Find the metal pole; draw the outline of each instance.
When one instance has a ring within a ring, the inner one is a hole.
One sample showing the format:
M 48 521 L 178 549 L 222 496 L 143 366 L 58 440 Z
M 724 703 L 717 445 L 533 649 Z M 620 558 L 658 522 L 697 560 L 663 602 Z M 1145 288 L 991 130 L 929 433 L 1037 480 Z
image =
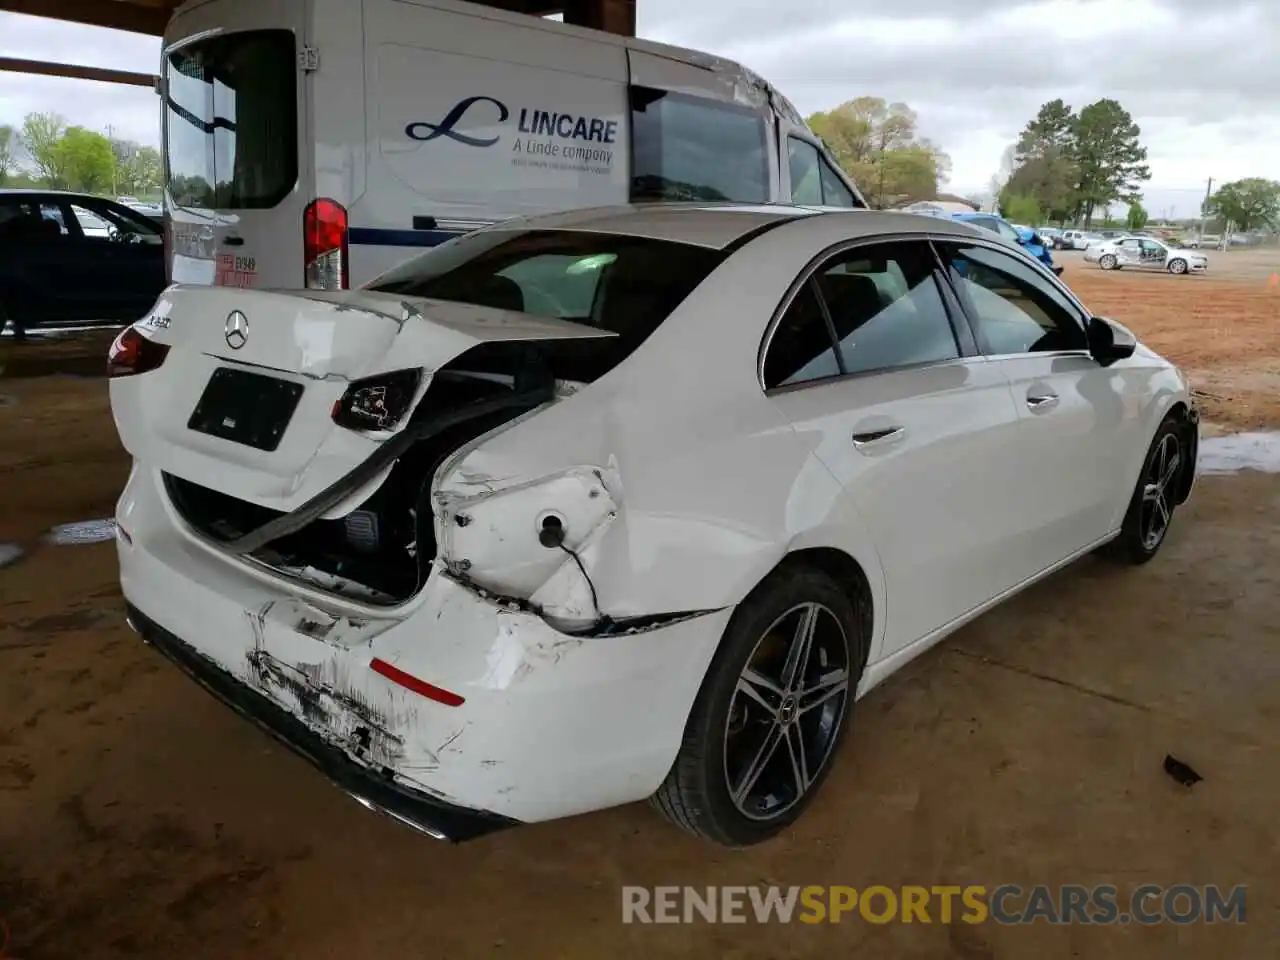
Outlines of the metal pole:
M 1206 231 L 1207 223 L 1207 206 L 1212 194 L 1213 178 L 1209 177 L 1208 182 L 1205 199 L 1202 205 L 1202 214 L 1199 233 L 1201 241 Z

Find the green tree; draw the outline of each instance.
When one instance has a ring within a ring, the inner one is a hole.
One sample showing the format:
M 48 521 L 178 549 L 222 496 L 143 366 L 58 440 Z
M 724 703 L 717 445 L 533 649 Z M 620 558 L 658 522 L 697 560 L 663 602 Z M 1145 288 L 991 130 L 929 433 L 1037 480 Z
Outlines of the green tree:
M 26 115 L 21 129 L 20 140 L 36 169 L 37 176 L 47 187 L 55 188 L 65 188 L 65 159 L 58 146 L 66 129 L 66 121 L 61 115 L 50 112 L 46 113 L 34 112 Z
M 1043 211 L 1038 201 L 1034 196 L 1006 191 L 1002 196 L 999 203 L 1000 213 L 1006 219 L 1016 223 L 1034 227 L 1040 226 L 1043 221 Z
M 830 111 L 815 113 L 806 120 L 808 124 L 826 143 L 833 156 L 875 207 L 899 200 L 929 199 L 936 195 L 940 179 L 944 181 L 950 171 L 950 158 L 935 145 L 917 134 L 917 114 L 904 103 L 890 103 L 875 97 L 860 97 L 842 104 Z
M 1234 224 L 1239 231 L 1248 231 L 1264 227 L 1280 227 L 1280 182 L 1259 178 L 1247 178 L 1225 184 L 1212 195 L 1206 205 L 1206 213 Z
M 1004 192 L 1034 198 L 1048 219 L 1063 221 L 1074 215 L 1079 171 L 1074 156 L 1074 133 L 1077 119 L 1071 108 L 1059 98 L 1042 105 L 1036 116 L 1021 133 L 1014 147 L 1014 169 L 1004 185 Z
M 104 191 L 111 188 L 115 169 L 115 157 L 110 139 L 101 134 L 78 126 L 68 128 L 57 143 L 54 152 L 59 159 L 63 185 L 78 192 L 95 193 Z
M 4 186 L 8 183 L 10 174 L 16 168 L 16 160 L 17 136 L 13 127 L 8 125 L 0 125 L 0 186 Z
M 1076 200 L 1084 216 L 1086 227 L 1091 225 L 1094 210 L 1116 201 L 1137 201 L 1139 185 L 1150 179 L 1150 171 L 1146 164 L 1147 150 L 1140 142 L 1140 128 L 1116 100 L 1105 98 L 1083 108 L 1074 122 L 1071 154 L 1077 168 Z
M 118 193 L 141 197 L 158 191 L 161 183 L 161 157 L 157 150 L 133 141 L 115 140 L 112 145 L 116 163 L 116 189 Z
M 1147 225 L 1149 217 L 1148 212 L 1140 202 L 1135 201 L 1131 201 L 1128 210 L 1126 221 L 1127 230 L 1136 231 L 1143 229 Z

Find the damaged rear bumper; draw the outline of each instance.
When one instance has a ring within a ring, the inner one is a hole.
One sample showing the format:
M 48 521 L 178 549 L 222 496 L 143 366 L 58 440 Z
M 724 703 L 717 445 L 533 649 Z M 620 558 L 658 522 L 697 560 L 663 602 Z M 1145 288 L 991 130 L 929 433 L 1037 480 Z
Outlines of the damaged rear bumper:
M 434 838 L 460 843 L 519 823 L 514 819 L 450 804 L 394 782 L 351 760 L 345 753 L 323 739 L 292 714 L 256 692 L 169 631 L 160 626 L 131 604 L 126 605 L 128 622 L 143 640 L 178 666 L 199 685 L 315 766 L 332 782 L 370 810 L 381 813 Z
M 456 813 L 522 824 L 543 821 L 639 800 L 651 794 L 667 775 L 683 738 L 685 721 L 733 608 L 655 622 L 637 622 L 604 636 L 564 634 L 536 614 L 433 570 L 420 594 L 399 608 L 369 607 L 301 586 L 220 550 L 189 532 L 165 498 L 160 472 L 137 464 L 116 509 L 121 588 L 139 630 L 206 686 L 289 744 L 362 801 L 429 832 L 460 840 L 480 825 L 453 824 Z

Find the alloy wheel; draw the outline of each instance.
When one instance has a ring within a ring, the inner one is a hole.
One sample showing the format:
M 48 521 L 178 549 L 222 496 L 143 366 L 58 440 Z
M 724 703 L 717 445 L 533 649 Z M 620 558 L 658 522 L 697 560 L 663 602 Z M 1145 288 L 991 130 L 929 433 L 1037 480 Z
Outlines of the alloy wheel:
M 1141 531 L 1144 546 L 1149 552 L 1158 547 L 1166 534 L 1172 517 L 1171 489 L 1181 464 L 1181 449 L 1177 434 L 1167 433 L 1161 440 L 1149 459 L 1144 476 L 1142 500 Z
M 729 705 L 724 748 L 724 775 L 730 796 L 737 810 L 752 821 L 771 820 L 786 812 L 806 795 L 833 752 L 848 704 L 851 657 L 850 642 L 837 616 L 823 604 L 811 602 L 797 605 L 778 617 L 763 633 L 744 666 Z

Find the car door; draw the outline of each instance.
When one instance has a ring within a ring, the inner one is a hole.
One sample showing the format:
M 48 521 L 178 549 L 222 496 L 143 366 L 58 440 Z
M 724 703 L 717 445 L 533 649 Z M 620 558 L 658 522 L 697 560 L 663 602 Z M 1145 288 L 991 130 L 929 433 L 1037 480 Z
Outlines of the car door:
M 1139 241 L 1140 257 L 1145 268 L 1155 270 L 1165 270 L 1168 260 L 1169 252 L 1164 245 L 1152 240 L 1144 239 Z
M 162 229 L 148 218 L 125 207 L 104 201 L 85 198 L 84 206 L 90 214 L 107 223 L 110 231 L 107 236 L 90 238 L 103 241 L 94 250 L 112 268 L 102 287 L 102 310 L 104 319 L 136 320 L 149 310 L 166 284 Z
M 1039 268 L 990 245 L 939 240 L 937 246 L 955 290 L 969 318 L 980 349 L 1001 367 L 1009 381 L 1020 423 L 1017 481 L 1008 492 L 1007 508 L 1019 528 L 1009 544 L 1032 572 L 1043 570 L 1093 544 L 1110 534 L 1119 492 L 1127 486 L 1122 475 L 1137 438 L 1139 397 L 1126 393 L 1126 379 L 1099 365 L 1087 349 L 1087 314 L 1062 285 Z
M 10 308 L 28 324 L 44 324 L 87 319 L 85 305 L 89 290 L 100 279 L 97 272 L 78 269 L 84 252 L 81 232 L 69 207 L 54 196 L 29 195 L 21 204 L 21 218 L 13 224 L 15 230 L 5 252 L 5 256 L 16 256 L 19 270 L 6 297 L 18 301 Z
M 1139 269 L 1143 268 L 1140 242 L 1132 238 L 1112 242 L 1117 262 L 1122 266 Z
M 803 279 L 770 335 L 763 363 L 764 383 L 772 400 L 800 434 L 811 437 L 815 454 L 843 486 L 840 512 L 855 515 L 873 539 L 889 596 L 881 652 L 887 656 L 925 637 L 998 594 L 1026 575 L 1011 565 L 1004 543 L 1008 523 L 1003 512 L 1009 488 L 1016 483 L 1018 418 L 1001 366 L 983 359 L 944 284 L 927 240 L 899 240 L 850 246 L 829 253 Z

